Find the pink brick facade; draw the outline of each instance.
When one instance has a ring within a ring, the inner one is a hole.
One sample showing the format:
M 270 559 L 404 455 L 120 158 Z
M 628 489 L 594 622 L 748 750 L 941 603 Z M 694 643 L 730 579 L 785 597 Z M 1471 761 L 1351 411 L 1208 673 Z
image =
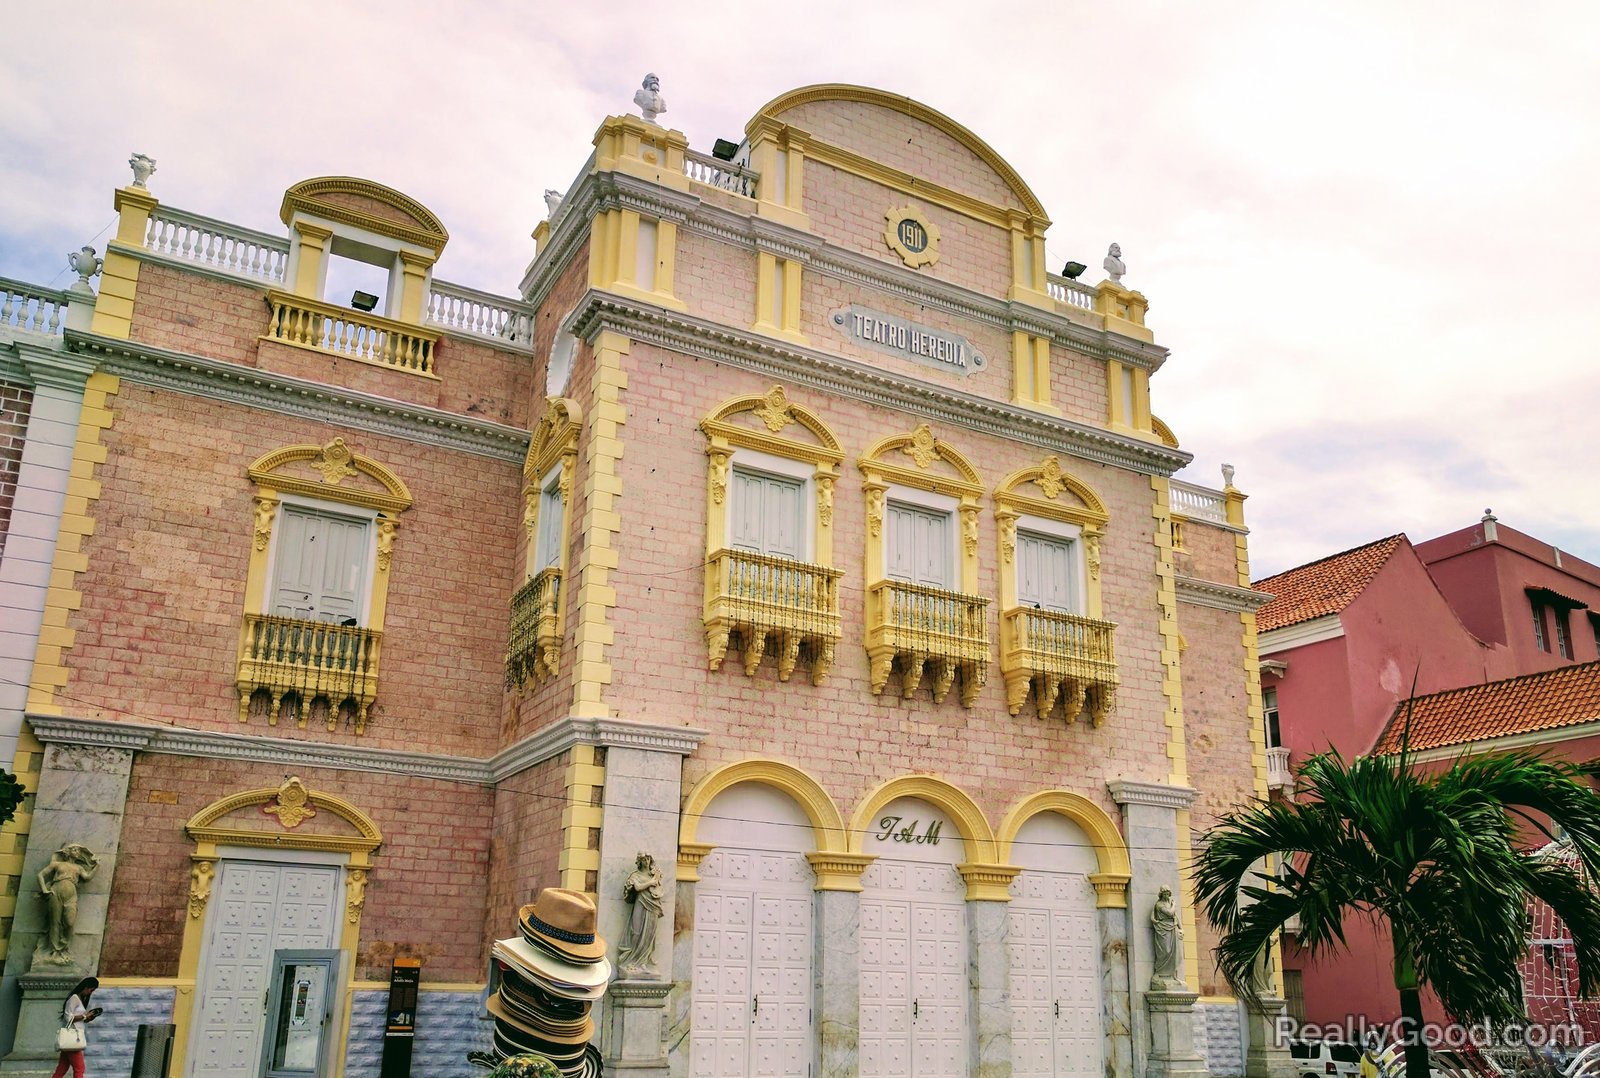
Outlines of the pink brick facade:
M 11 383 L 0 382 L 0 555 L 3 555 L 13 506 L 32 396 L 31 388 Z

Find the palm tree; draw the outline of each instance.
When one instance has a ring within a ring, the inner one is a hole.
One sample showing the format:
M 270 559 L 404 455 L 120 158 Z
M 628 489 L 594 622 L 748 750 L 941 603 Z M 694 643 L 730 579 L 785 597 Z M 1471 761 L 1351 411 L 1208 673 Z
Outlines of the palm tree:
M 1393 941 L 1393 976 L 1401 1001 L 1407 1078 L 1429 1078 L 1427 1046 L 1422 1041 L 1421 987 L 1429 986 L 1455 1021 L 1503 1027 L 1523 1018 L 1518 960 L 1525 956 L 1529 897 L 1544 900 L 1569 929 L 1577 959 L 1580 992 L 1587 997 L 1600 987 L 1600 900 L 1570 865 L 1538 856 L 1527 839 L 1562 829 L 1591 880 L 1600 878 L 1600 798 L 1586 780 L 1600 768 L 1580 767 L 1524 752 L 1461 759 L 1439 774 L 1416 773 L 1403 750 L 1399 756 L 1359 758 L 1349 763 L 1336 754 L 1315 755 L 1303 764 L 1297 782 L 1306 799 L 1262 804 L 1229 815 L 1216 824 L 1196 865 L 1195 882 L 1207 916 L 1220 930 L 1218 968 L 1238 993 L 1256 999 L 1254 972 L 1276 932 L 1297 915 L 1299 945 L 1313 956 L 1345 949 L 1344 919 L 1361 914 L 1387 924 Z M 1271 878 L 1261 867 L 1281 855 L 1284 866 Z

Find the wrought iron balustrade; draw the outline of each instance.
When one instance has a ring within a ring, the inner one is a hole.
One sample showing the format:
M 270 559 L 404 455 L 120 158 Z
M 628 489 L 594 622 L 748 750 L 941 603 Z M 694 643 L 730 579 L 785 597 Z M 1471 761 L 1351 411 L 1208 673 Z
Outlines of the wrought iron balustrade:
M 896 662 L 900 667 L 903 697 L 909 698 L 915 693 L 925 669 L 931 671 L 934 702 L 941 702 L 959 673 L 962 679 L 962 705 L 972 707 L 986 678 L 990 658 L 986 598 L 895 580 L 885 580 L 872 585 L 868 591 L 866 644 L 871 664 L 871 686 L 874 694 L 881 693 Z
M 559 567 L 551 566 L 528 579 L 514 594 L 510 602 L 510 629 L 506 668 L 506 688 L 523 689 L 530 680 L 537 685 L 554 675 L 558 669 L 561 635 L 559 614 L 563 575 Z
M 1087 703 L 1093 723 L 1098 726 L 1114 707 L 1118 678 L 1114 647 L 1115 624 L 1068 613 L 1017 606 L 1002 615 L 1001 666 L 1006 685 L 1008 709 L 1012 715 L 1018 714 L 1032 686 L 1040 716 L 1048 715 L 1060 698 L 1068 721 L 1075 719 Z

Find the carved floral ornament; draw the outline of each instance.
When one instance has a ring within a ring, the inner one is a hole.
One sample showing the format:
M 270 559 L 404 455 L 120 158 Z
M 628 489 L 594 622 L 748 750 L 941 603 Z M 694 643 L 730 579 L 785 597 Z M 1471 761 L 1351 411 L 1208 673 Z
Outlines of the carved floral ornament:
M 247 474 L 258 485 L 256 533 L 270 532 L 270 521 L 263 521 L 264 502 L 271 502 L 273 509 L 279 495 L 287 493 L 352 505 L 396 516 L 415 503 L 411 492 L 395 473 L 377 461 L 353 449 L 339 436 L 322 445 L 302 444 L 286 446 L 263 455 L 251 464 Z M 309 479 L 288 470 L 295 465 L 308 467 L 318 473 L 320 479 Z M 367 484 L 348 485 L 344 482 L 360 475 L 371 481 Z
M 312 459 L 311 464 L 322 476 L 323 482 L 336 487 L 344 479 L 358 475 L 357 470 L 352 466 L 353 454 L 342 438 L 336 438 L 323 446 L 318 456 Z
M 294 829 L 307 819 L 316 816 L 316 808 L 312 805 L 309 792 L 298 777 L 290 776 L 280 787 L 273 802 L 262 807 L 261 811 L 265 814 L 276 816 L 281 824 L 288 829 Z
M 752 411 L 762 421 L 771 433 L 777 434 L 793 421 L 793 413 L 782 385 L 775 385 L 764 397 L 761 404 Z
M 936 439 L 928 423 L 922 423 L 913 432 L 910 440 L 902 450 L 912 457 L 918 468 L 927 469 L 935 459 L 941 456 Z

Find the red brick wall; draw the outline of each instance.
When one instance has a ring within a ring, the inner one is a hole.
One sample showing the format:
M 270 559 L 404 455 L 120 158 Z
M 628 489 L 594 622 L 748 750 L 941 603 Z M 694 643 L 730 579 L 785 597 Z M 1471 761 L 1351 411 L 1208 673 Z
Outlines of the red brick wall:
M 533 901 L 541 888 L 561 885 L 558 874 L 562 838 L 561 819 L 565 801 L 564 777 L 571 753 L 563 753 L 501 782 L 494 795 L 493 832 L 488 880 L 487 920 L 484 929 L 484 939 L 503 939 L 516 933 L 516 914 L 520 906 Z
M 495 795 L 486 788 L 416 778 L 312 768 L 298 772 L 311 791 L 341 796 L 371 817 L 385 839 L 374 857 L 363 913 L 356 979 L 381 978 L 395 953 L 424 956 L 429 981 L 477 981 L 483 977 L 487 956 L 483 934 L 484 881 L 489 865 L 489 822 Z M 187 819 L 219 798 L 248 789 L 275 786 L 283 780 L 284 768 L 248 762 L 139 754 L 133 767 L 101 963 L 103 977 L 163 977 L 176 975 L 187 908 L 193 843 L 182 830 Z M 302 832 L 348 834 L 350 829 L 325 809 L 299 827 Z M 254 809 L 221 820 L 224 826 L 276 828 L 275 823 Z
M 142 387 L 125 380 L 113 404 L 114 422 L 103 438 L 110 455 L 98 473 L 104 492 L 94 508 L 96 531 L 84 544 L 90 567 L 78 580 L 84 603 L 69 619 L 77 640 L 66 656 L 71 678 L 60 699 L 70 713 L 314 740 L 480 756 L 498 749 L 507 618 L 504 566 L 510 565 L 521 518 L 519 467 L 396 439 Z M 332 732 L 318 724 L 241 727 L 237 719 L 236 658 L 251 540 L 253 486 L 245 472 L 255 458 L 284 444 L 325 442 L 335 436 L 395 470 L 417 500 L 401 517 L 393 557 L 377 704 L 362 739 L 345 727 Z
M 33 394 L 30 388 L 7 382 L 0 382 L 0 556 L 4 553 L 9 527 Z

